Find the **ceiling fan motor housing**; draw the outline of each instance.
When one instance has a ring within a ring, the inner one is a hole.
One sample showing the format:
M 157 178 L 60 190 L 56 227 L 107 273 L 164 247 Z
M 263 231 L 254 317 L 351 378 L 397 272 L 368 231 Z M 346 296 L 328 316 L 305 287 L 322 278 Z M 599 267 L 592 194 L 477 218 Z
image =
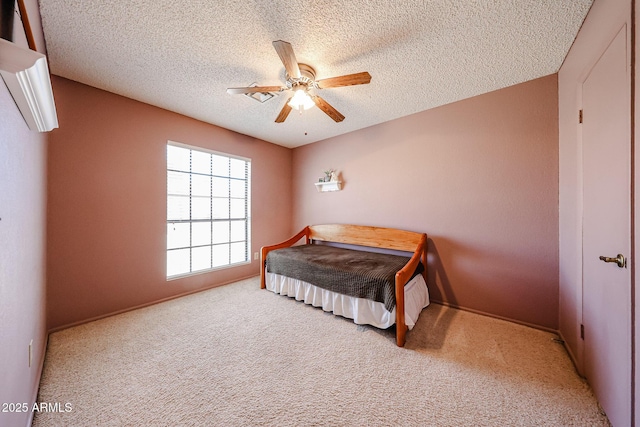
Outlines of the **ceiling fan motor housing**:
M 291 77 L 288 73 L 285 73 L 286 81 L 286 86 L 290 89 L 294 90 L 300 86 L 307 91 L 308 88 L 315 87 L 315 76 L 316 78 L 315 70 L 310 66 L 306 64 L 300 63 L 298 64 L 300 71 L 300 78 L 295 78 Z

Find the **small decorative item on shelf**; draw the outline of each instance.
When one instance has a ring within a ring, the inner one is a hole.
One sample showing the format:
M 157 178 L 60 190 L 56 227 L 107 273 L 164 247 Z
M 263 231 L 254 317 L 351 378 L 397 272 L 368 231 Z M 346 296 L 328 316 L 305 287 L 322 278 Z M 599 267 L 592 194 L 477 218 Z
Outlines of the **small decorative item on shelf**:
M 318 192 L 323 192 L 340 191 L 342 188 L 342 183 L 339 179 L 339 173 L 334 169 L 329 169 L 324 171 L 325 176 L 318 179 L 318 181 L 315 185 Z

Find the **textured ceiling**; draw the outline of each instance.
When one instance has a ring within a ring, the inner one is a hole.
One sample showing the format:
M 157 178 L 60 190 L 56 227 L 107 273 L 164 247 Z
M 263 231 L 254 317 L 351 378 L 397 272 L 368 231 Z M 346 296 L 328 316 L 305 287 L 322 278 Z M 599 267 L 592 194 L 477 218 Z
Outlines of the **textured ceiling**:
M 303 145 L 557 72 L 587 13 L 593 0 L 418 0 L 414 1 L 350 0 L 262 0 L 228 1 L 194 0 L 179 2 L 172 0 L 91 1 L 81 0 L 39 0 L 51 72 L 57 75 L 176 112 L 244 134 L 289 147 Z M 285 92 L 262 104 L 245 96 L 226 94 L 227 87 L 285 84 L 285 70 L 271 43 L 276 39 L 291 42 L 298 61 L 315 67 L 317 79 L 366 71 L 372 75 L 371 84 L 318 90 L 319 94 L 347 118 L 337 124 L 316 107 L 301 114 L 293 111 L 282 125 L 274 122 L 289 92 Z

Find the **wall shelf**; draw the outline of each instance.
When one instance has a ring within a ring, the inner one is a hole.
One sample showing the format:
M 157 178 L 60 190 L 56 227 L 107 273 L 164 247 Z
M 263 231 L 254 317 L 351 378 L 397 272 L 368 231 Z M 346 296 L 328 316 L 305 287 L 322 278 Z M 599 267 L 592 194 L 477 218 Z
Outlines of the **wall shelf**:
M 340 191 L 342 186 L 342 181 L 331 181 L 329 182 L 316 182 L 315 185 L 318 192 Z

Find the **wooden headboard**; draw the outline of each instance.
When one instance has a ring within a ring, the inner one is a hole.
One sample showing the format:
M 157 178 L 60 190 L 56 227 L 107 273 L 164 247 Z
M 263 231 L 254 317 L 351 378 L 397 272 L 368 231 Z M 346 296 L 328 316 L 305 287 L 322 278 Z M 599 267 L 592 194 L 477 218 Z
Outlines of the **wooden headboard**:
M 322 225 L 310 225 L 308 238 L 312 240 L 324 241 L 364 246 L 396 250 L 414 252 L 423 237 L 423 233 L 414 232 L 389 228 L 356 225 L 336 224 L 326 224 Z

